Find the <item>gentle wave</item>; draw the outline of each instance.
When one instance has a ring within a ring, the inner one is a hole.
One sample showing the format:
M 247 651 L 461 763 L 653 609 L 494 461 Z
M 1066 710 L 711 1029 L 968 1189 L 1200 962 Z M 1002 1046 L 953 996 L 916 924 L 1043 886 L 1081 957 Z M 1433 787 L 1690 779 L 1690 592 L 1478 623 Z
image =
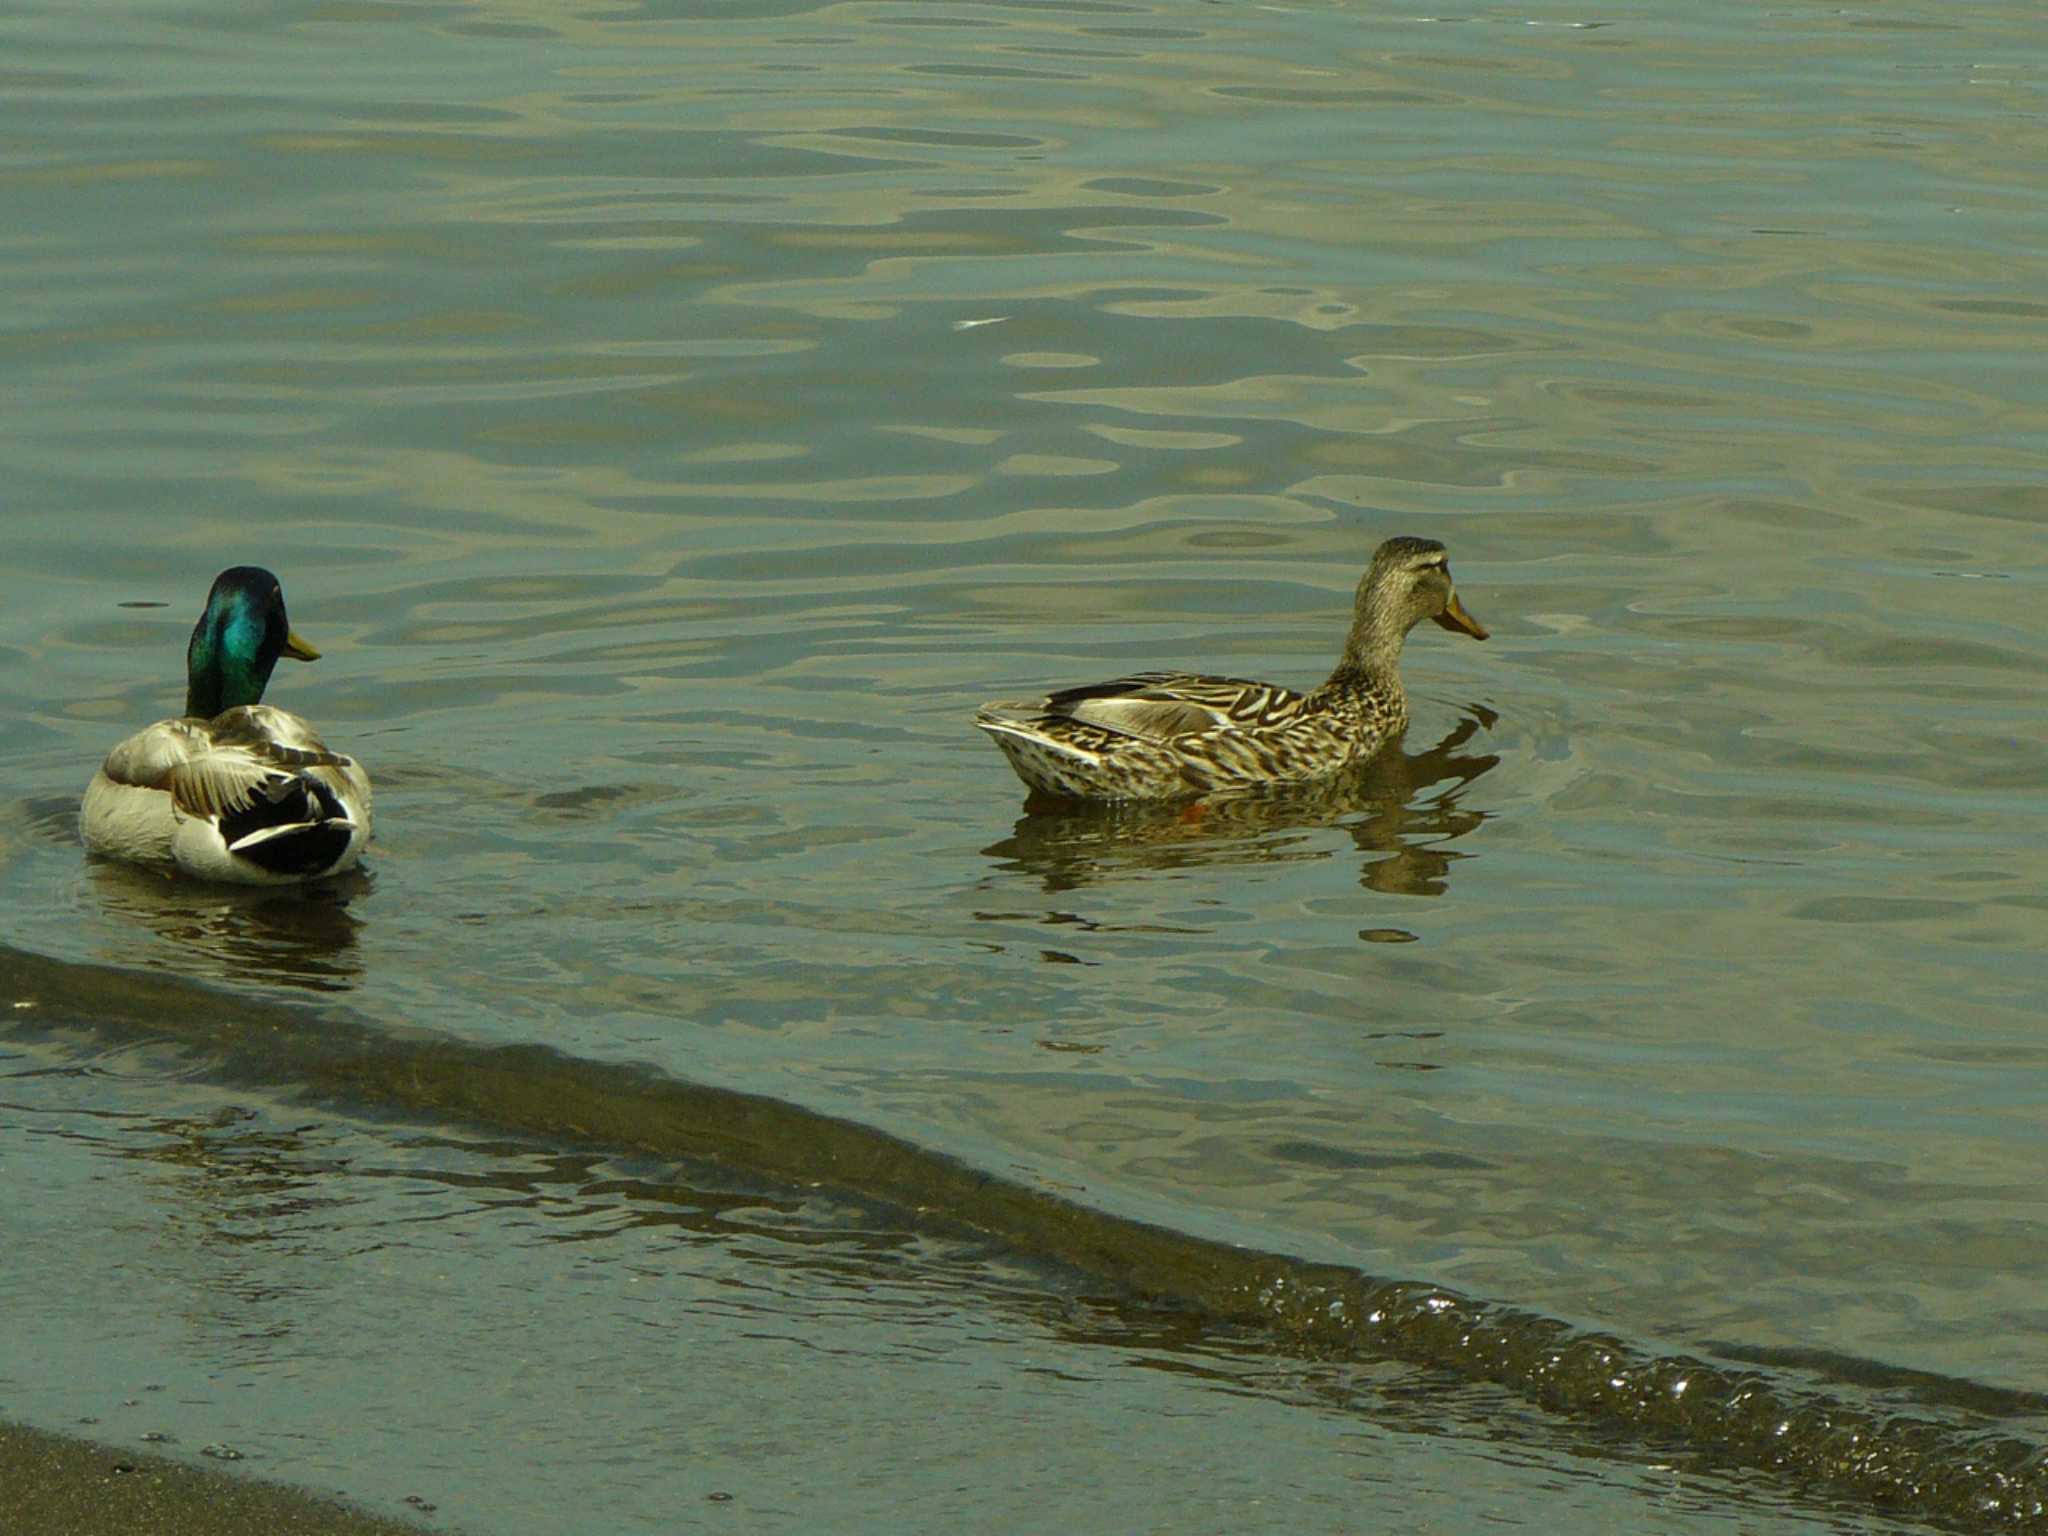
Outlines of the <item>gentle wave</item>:
M 1800 1495 L 1862 1502 L 1871 1514 L 1910 1514 L 1959 1531 L 2048 1530 L 2048 1446 L 2009 1429 L 2048 1409 L 2048 1398 L 1847 1360 L 1797 1361 L 1732 1343 L 1720 1364 L 1437 1286 L 1217 1242 L 1125 1218 L 995 1175 L 889 1134 L 766 1097 L 677 1080 L 644 1067 L 589 1062 L 540 1045 L 488 1046 L 389 1031 L 289 1004 L 248 1001 L 190 983 L 108 967 L 68 964 L 0 945 L 0 995 L 17 1029 L 84 1028 L 98 1035 L 171 1041 L 202 1056 L 218 1078 L 333 1104 L 450 1121 L 579 1145 L 714 1162 L 749 1178 L 892 1204 L 907 1227 L 974 1231 L 1206 1327 L 1253 1333 L 1280 1354 L 1341 1361 L 1395 1360 L 1497 1385 L 1550 1412 L 1714 1466 L 1771 1473 Z

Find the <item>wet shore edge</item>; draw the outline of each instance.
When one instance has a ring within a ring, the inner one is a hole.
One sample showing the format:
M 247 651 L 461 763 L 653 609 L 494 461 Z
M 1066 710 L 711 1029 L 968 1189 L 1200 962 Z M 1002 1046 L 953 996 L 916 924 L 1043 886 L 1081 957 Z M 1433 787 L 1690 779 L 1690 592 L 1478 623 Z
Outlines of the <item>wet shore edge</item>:
M 379 1516 L 334 1497 L 88 1439 L 54 1433 L 0 1420 L 0 1527 L 17 1536 L 131 1536 L 135 1531 L 167 1536 L 416 1536 L 422 1531 L 442 1528 Z
M 165 975 L 58 961 L 0 944 L 0 1031 L 161 1043 L 198 1054 L 208 1075 L 347 1113 L 382 1113 L 478 1125 L 534 1138 L 706 1164 L 748 1179 L 886 1203 L 909 1225 L 992 1239 L 1187 1324 L 1261 1338 L 1279 1355 L 1313 1360 L 1400 1362 L 1499 1387 L 1553 1419 L 1598 1427 L 1612 1443 L 1703 1468 L 1763 1474 L 1790 1496 L 1835 1510 L 1914 1518 L 1953 1531 L 2048 1531 L 2048 1445 L 2033 1436 L 2048 1397 L 1859 1361 L 1852 1376 L 1765 1362 L 1736 1343 L 1706 1359 L 1433 1285 L 1229 1244 L 1131 1219 L 986 1171 L 873 1128 L 758 1095 L 673 1078 L 647 1067 L 589 1061 L 537 1044 L 494 1045 L 381 1026 L 335 1010 L 243 997 Z M 1844 1391 L 1860 1375 L 1879 1387 Z

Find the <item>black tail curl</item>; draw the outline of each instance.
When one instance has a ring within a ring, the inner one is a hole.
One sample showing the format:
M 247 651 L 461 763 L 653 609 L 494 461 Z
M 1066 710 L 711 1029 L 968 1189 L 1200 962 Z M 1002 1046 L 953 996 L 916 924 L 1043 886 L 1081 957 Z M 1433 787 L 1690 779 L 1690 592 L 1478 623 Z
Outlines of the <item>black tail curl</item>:
M 231 853 L 275 875 L 310 876 L 334 865 L 348 852 L 356 827 L 336 793 L 322 781 L 309 775 L 279 775 L 261 786 L 249 808 L 221 816 L 221 835 Z

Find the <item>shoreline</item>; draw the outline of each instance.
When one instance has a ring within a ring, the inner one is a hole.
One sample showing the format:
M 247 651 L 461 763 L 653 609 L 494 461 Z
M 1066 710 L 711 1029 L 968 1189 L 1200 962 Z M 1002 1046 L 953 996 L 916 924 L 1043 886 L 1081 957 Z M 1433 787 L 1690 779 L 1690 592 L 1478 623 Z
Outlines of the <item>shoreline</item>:
M 330 1496 L 257 1476 L 196 1466 L 155 1452 L 0 1420 L 0 1527 L 14 1536 L 124 1536 L 145 1530 L 152 1536 L 266 1536 L 270 1533 L 304 1533 L 308 1536 L 413 1536 L 447 1527 L 372 1513 L 338 1495 Z

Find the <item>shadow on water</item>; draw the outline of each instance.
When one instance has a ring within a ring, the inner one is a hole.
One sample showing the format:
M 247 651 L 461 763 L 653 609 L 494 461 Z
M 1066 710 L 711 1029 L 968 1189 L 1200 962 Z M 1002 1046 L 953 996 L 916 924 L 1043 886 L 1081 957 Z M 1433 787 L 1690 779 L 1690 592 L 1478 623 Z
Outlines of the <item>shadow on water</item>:
M 241 889 L 167 877 L 153 871 L 92 859 L 87 866 L 93 895 L 108 914 L 137 923 L 177 949 L 187 962 L 179 968 L 220 980 L 333 993 L 351 990 L 359 984 L 362 966 L 357 944 L 362 922 L 348 909 L 370 886 L 370 877 L 357 871 L 314 887 Z
M 572 1158 L 592 1150 L 712 1165 L 727 1175 L 807 1199 L 821 1195 L 886 1206 L 896 1227 L 981 1244 L 1080 1276 L 1091 1300 L 1209 1347 L 1264 1350 L 1280 1359 L 1362 1371 L 1393 1362 L 1432 1372 L 1450 1388 L 1503 1394 L 1498 1410 L 1467 1420 L 1498 1442 L 1555 1434 L 1525 1412 L 1531 1404 L 1569 1421 L 1578 1451 L 1635 1457 L 1646 1448 L 1705 1467 L 1759 1472 L 1840 1512 L 1913 1517 L 1958 1530 L 2048 1530 L 2048 1447 L 2021 1436 L 2039 1423 L 2036 1397 L 1873 1366 L 1861 1382 L 1837 1360 L 1825 1372 L 1676 1353 L 1435 1286 L 1239 1247 L 1104 1213 L 868 1128 L 759 1096 L 678 1081 L 642 1067 L 593 1063 L 538 1046 L 486 1046 L 382 1029 L 291 1003 L 232 998 L 189 981 L 53 961 L 0 945 L 0 1012 L 14 1032 L 173 1044 L 208 1076 L 343 1108 L 485 1127 L 546 1143 Z M 1379 1398 L 1347 1386 L 1338 1406 L 1379 1413 Z M 269 1181 L 278 1147 L 259 1147 L 251 1172 Z M 299 1198 L 299 1191 L 266 1186 L 265 1197 Z
M 1001 870 L 1035 876 L 1049 893 L 1065 892 L 1126 873 L 1228 864 L 1263 864 L 1329 856 L 1326 849 L 1308 846 L 1307 830 L 1342 825 L 1364 856 L 1360 884 L 1383 894 L 1443 895 L 1453 862 L 1467 856 L 1440 846 L 1477 828 L 1487 817 L 1459 806 L 1465 788 L 1499 762 L 1498 755 L 1463 751 L 1480 728 L 1492 729 L 1498 715 L 1476 703 L 1449 733 L 1428 750 L 1410 754 L 1401 742 L 1341 776 L 1309 785 L 1280 786 L 1183 803 L 1098 806 L 1030 798 L 1010 837 L 982 850 Z
M 374 887 L 372 877 L 360 869 L 313 886 L 270 888 L 210 884 L 104 858 L 83 857 L 84 898 L 121 922 L 113 931 L 121 934 L 133 923 L 162 939 L 178 959 L 175 968 L 202 980 L 337 993 L 359 986 L 362 964 L 357 944 L 362 924 L 349 908 Z M 77 847 L 78 800 L 67 795 L 19 802 L 8 810 L 24 837 L 47 844 Z M 133 955 L 106 951 L 105 958 L 117 963 L 132 962 Z

